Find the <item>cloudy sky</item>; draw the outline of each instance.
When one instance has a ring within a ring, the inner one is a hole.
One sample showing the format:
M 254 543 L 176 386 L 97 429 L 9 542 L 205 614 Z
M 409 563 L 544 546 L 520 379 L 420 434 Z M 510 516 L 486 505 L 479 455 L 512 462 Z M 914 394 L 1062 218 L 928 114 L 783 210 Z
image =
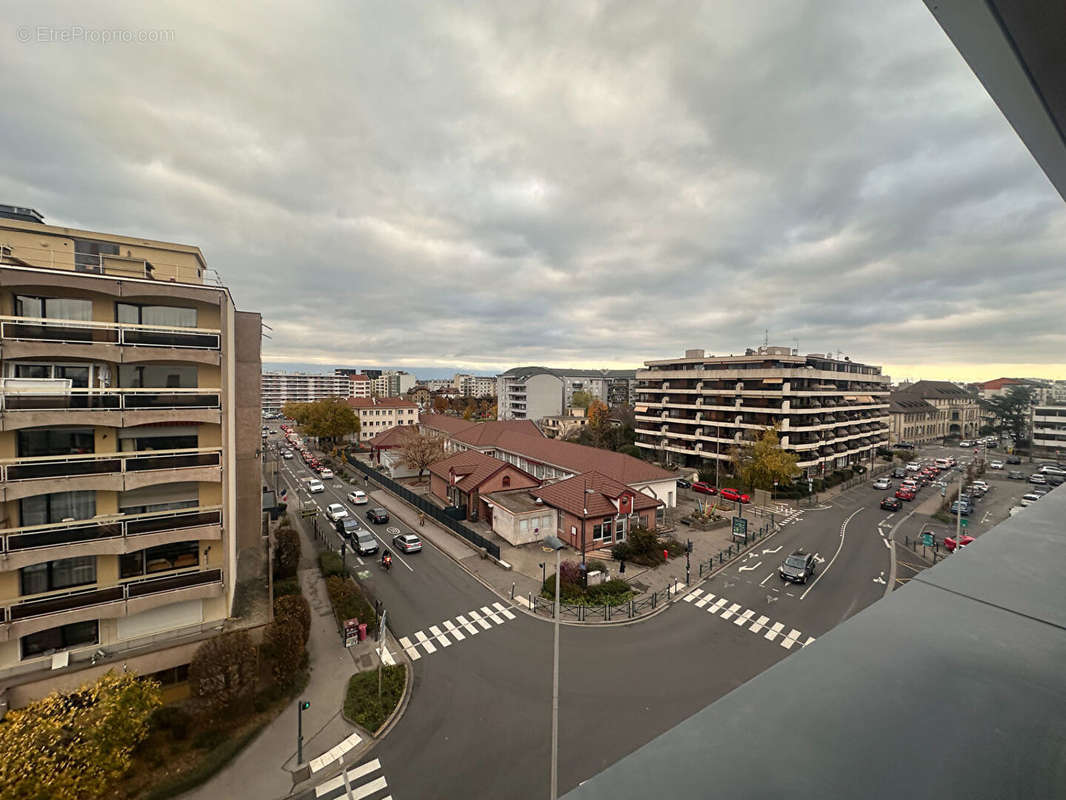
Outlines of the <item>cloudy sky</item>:
M 260 311 L 273 330 L 263 360 L 306 364 L 423 365 L 492 371 L 522 364 L 629 367 L 697 346 L 724 355 L 768 340 L 814 353 L 837 349 L 899 377 L 986 379 L 1007 375 L 1066 377 L 1066 287 L 1061 279 L 1066 248 L 1066 207 L 920 0 L 901 2 L 647 2 L 471 3 L 371 1 L 93 3 L 8 0 L 0 28 L 0 202 L 36 207 L 53 223 L 200 245 L 243 309 Z

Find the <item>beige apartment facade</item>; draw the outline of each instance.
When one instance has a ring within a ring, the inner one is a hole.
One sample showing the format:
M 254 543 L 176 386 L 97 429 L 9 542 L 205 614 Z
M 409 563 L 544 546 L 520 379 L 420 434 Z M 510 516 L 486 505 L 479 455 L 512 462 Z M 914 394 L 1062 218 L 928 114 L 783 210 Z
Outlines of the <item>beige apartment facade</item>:
M 45 225 L 38 221 L 0 216 L 0 707 L 17 707 L 57 687 L 72 686 L 118 662 L 141 674 L 162 672 L 179 681 L 197 641 L 222 630 L 233 610 L 238 552 L 261 551 L 260 358 L 261 316 L 236 310 L 227 288 L 202 283 L 206 265 L 199 248 Z

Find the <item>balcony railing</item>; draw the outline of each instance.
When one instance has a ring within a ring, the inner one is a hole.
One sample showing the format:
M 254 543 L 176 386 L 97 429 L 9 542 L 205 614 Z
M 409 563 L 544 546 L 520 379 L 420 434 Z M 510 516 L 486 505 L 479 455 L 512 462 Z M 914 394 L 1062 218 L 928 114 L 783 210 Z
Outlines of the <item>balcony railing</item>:
M 0 463 L 0 480 L 11 482 L 25 480 L 107 474 L 194 467 L 212 467 L 221 465 L 221 448 L 199 448 L 150 451 L 22 458 Z
M 221 408 L 220 389 L 166 389 L 162 388 L 112 389 L 48 388 L 40 386 L 13 388 L 6 384 L 0 395 L 0 409 L 11 412 L 26 411 L 70 410 L 75 411 L 217 409 Z
M 122 515 L 53 524 L 21 527 L 0 532 L 0 546 L 3 552 L 10 553 L 39 548 L 61 546 L 111 539 L 117 539 L 174 530 L 221 524 L 221 507 L 213 506 L 130 515 Z
M 131 598 L 172 591 L 195 586 L 222 582 L 222 569 L 194 570 L 165 576 L 145 578 L 110 587 L 77 591 L 14 603 L 7 608 L 3 620 L 15 621 L 127 600 Z
M 220 346 L 220 330 L 146 325 L 128 323 L 108 323 L 40 318 L 0 316 L 0 340 L 49 342 L 79 344 L 103 344 L 219 350 Z

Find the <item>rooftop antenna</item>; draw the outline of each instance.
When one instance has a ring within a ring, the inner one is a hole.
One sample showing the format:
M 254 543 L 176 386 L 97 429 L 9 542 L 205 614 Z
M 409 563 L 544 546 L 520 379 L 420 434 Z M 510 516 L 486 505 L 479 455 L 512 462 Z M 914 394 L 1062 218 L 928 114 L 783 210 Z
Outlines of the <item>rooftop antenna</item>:
M 764 329 L 764 347 L 769 345 L 768 344 L 768 329 Z

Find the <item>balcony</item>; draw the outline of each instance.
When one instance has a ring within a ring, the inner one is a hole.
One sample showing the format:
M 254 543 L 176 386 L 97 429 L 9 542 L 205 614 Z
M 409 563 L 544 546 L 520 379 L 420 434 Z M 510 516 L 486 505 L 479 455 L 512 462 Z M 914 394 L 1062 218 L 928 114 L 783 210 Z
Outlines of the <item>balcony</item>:
M 124 617 L 157 607 L 190 600 L 221 596 L 224 587 L 222 569 L 194 569 L 158 577 L 140 578 L 115 586 L 74 591 L 11 603 L 0 608 L 0 641 L 10 641 L 26 635 L 60 625 L 96 619 L 110 619 Z
M 65 491 L 89 490 L 106 491 L 124 491 L 151 485 L 182 481 L 221 482 L 222 448 L 187 449 L 70 455 L 22 458 L 0 461 L 0 500 L 14 500 L 48 491 L 40 482 L 60 478 Z
M 220 505 L 172 511 L 153 512 L 134 515 L 111 515 L 76 521 L 16 528 L 0 531 L 0 548 L 6 569 L 15 569 L 45 560 L 83 556 L 123 554 L 154 546 L 192 540 L 221 539 L 222 512 Z
M 4 379 L 0 382 L 0 431 L 69 424 L 86 424 L 113 427 L 125 427 L 166 422 L 197 422 L 217 424 L 221 422 L 221 393 L 219 389 L 81 389 L 69 388 L 68 381 Z
M 180 361 L 213 364 L 220 364 L 221 330 L 209 329 L 157 326 L 128 323 L 110 323 L 23 317 L 0 316 L 0 336 L 4 349 L 4 358 L 69 357 L 74 353 L 83 358 L 120 363 L 155 361 Z

